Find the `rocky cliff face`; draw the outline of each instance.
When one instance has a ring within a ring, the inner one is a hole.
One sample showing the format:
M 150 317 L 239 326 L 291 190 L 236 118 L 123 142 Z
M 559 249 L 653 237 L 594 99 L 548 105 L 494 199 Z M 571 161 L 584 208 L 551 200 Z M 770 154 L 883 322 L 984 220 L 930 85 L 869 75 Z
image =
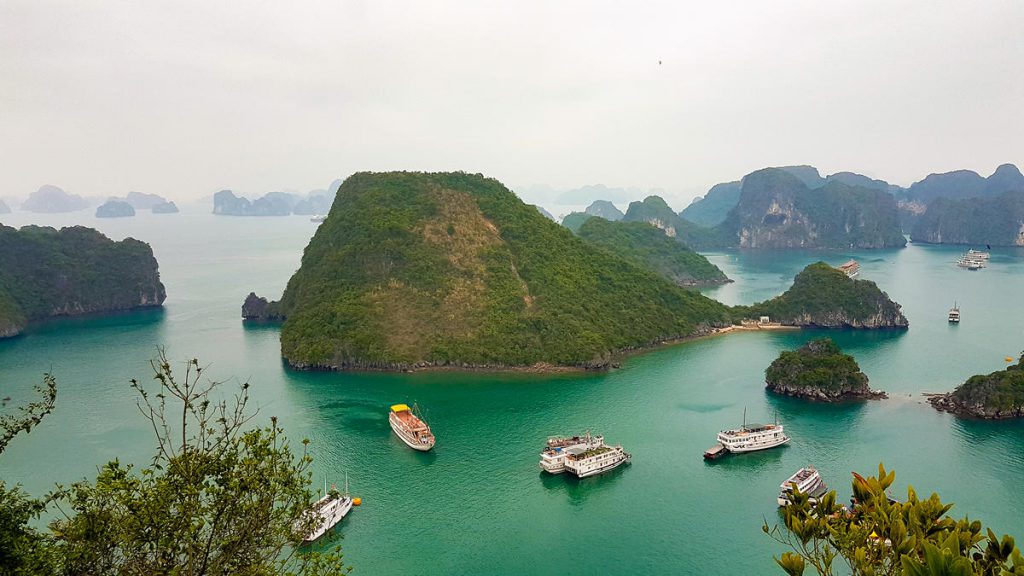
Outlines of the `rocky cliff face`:
M 885 392 L 870 390 L 867 376 L 862 372 L 853 357 L 843 353 L 830 338 L 811 341 L 795 351 L 784 351 L 766 370 L 766 386 L 769 391 L 784 395 L 826 402 L 835 402 L 854 399 L 878 399 L 886 397 Z
M 911 234 L 912 241 L 916 243 L 991 245 L 1006 246 L 1024 246 L 1024 190 L 1007 192 L 996 197 L 974 198 L 963 200 L 935 199 L 916 221 Z
M 282 321 L 286 319 L 282 314 L 278 313 L 269 301 L 265 298 L 257 296 L 253 291 L 246 298 L 242 306 L 242 316 L 244 320 L 263 321 Z
M 890 193 L 876 189 L 849 186 L 838 180 L 829 181 L 820 188 L 812 190 L 798 178 L 785 170 L 770 168 L 754 172 L 744 178 L 739 202 L 720 226 L 725 234 L 733 236 L 740 248 L 856 248 L 869 249 L 906 245 L 901 232 L 896 201 Z
M 149 245 L 130 238 L 116 243 L 93 229 L 82 227 L 63 228 L 59 231 L 46 227 L 27 226 L 19 230 L 0 225 L 0 335 L 9 336 L 17 334 L 27 323 L 52 317 L 128 310 L 162 305 L 166 297 L 165 289 L 159 278 L 158 266 Z

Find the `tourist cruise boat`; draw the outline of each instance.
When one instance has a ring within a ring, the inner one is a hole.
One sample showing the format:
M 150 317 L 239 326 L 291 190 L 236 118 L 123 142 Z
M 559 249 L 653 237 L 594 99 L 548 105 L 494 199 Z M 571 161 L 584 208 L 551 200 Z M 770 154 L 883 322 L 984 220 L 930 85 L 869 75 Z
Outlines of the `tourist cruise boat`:
M 981 260 L 988 260 L 990 257 L 990 253 L 973 249 L 969 249 L 965 255 L 967 258 Z
M 957 261 L 957 265 L 961 267 L 976 271 L 982 268 L 986 267 L 989 256 L 988 253 L 970 250 Z
M 828 490 L 818 471 L 812 465 L 799 470 L 783 482 L 780 486 L 780 493 L 776 501 L 781 508 L 792 503 L 792 493 L 794 484 L 799 492 L 809 496 L 809 502 L 816 505 L 818 501 Z
M 574 446 L 563 449 L 566 455 L 564 463 L 565 470 L 579 478 L 583 478 L 609 471 L 631 460 L 631 455 L 623 450 L 621 446 L 612 447 L 602 443 L 601 445 L 593 448 L 586 448 L 582 446 Z
M 392 406 L 389 415 L 389 423 L 395 434 L 408 446 L 419 451 L 429 451 L 435 445 L 435 438 L 427 424 L 416 415 L 410 407 L 404 404 L 397 404 Z
M 950 309 L 948 316 L 948 323 L 960 323 L 960 310 L 957 304 L 955 303 L 954 307 Z
M 603 436 L 591 436 L 588 431 L 584 436 L 560 437 L 553 437 L 548 439 L 545 448 L 541 451 L 539 466 L 542 470 L 551 474 L 559 474 L 565 471 L 566 448 L 581 447 L 585 449 L 593 449 L 603 445 Z
M 837 268 L 846 274 L 850 278 L 856 278 L 859 274 L 860 268 L 859 263 L 855 260 L 852 259 Z
M 731 453 L 739 453 L 756 451 L 773 448 L 788 443 L 791 438 L 785 435 L 783 425 L 777 424 L 746 424 L 744 411 L 744 424 L 738 429 L 725 430 L 718 433 L 717 437 L 718 443 Z
M 324 496 L 319 500 L 308 510 L 304 514 L 302 520 L 297 522 L 295 527 L 297 531 L 301 531 L 303 522 L 311 516 L 317 519 L 316 525 L 309 532 L 302 534 L 304 543 L 314 542 L 325 534 L 346 516 L 353 506 L 353 498 L 349 495 L 347 473 L 344 493 L 340 493 L 332 487 L 331 491 L 327 489 L 327 482 L 325 478 L 324 491 Z

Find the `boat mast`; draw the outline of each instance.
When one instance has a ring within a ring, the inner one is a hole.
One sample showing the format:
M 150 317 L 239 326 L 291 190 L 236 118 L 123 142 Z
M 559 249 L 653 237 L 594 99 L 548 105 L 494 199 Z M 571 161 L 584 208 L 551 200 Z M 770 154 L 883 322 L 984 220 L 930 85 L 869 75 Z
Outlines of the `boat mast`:
M 349 489 L 348 476 L 346 471 L 345 476 L 345 490 L 344 494 L 346 497 L 349 496 Z
M 746 407 L 744 407 L 743 416 L 743 420 L 742 429 L 746 429 L 746 423 L 745 425 L 746 419 Z

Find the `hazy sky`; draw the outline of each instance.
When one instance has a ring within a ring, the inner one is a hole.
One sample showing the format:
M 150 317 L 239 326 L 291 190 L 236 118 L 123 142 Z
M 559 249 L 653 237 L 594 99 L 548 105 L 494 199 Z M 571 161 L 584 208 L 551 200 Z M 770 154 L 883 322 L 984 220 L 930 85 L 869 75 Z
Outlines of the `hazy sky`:
M 1024 163 L 1024 1 L 967 2 L 595 2 L 304 1 L 299 2 L 0 0 L 0 196 L 23 197 L 46 182 L 83 195 L 122 195 L 129 190 L 160 193 L 173 199 L 197 198 L 227 187 L 250 195 L 278 189 L 310 190 L 360 170 L 466 170 L 496 177 L 512 187 L 541 183 L 564 189 L 587 184 L 664 189 L 681 197 L 764 166 L 800 163 L 815 164 L 825 173 L 851 169 L 905 185 L 929 173 L 969 167 L 987 176 L 1000 162 Z

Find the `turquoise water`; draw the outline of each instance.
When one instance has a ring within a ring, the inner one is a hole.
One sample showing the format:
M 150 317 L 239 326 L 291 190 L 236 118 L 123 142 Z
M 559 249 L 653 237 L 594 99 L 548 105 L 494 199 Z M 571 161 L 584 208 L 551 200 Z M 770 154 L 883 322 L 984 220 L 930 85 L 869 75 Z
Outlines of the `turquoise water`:
M 996 529 L 1024 537 L 1024 423 L 963 422 L 923 404 L 922 392 L 949 391 L 971 374 L 995 370 L 1024 347 L 1024 250 L 996 249 L 988 269 L 969 273 L 952 264 L 961 248 L 910 246 L 903 250 L 841 253 L 762 252 L 709 255 L 736 282 L 707 292 L 727 303 L 747 303 L 781 293 L 805 264 L 820 259 L 836 265 L 854 256 L 862 263 L 862 277 L 874 280 L 902 305 L 912 325 L 908 332 L 829 332 L 859 362 L 874 387 L 889 391 L 889 401 L 825 406 L 766 395 L 762 371 L 779 352 L 821 334 L 816 332 L 742 333 L 700 340 L 632 357 L 617 372 L 549 377 L 447 373 L 395 374 L 300 373 L 287 370 L 280 361 L 276 328 L 244 328 L 239 318 L 241 301 L 250 290 L 274 298 L 280 294 L 315 226 L 305 218 L 228 218 L 199 213 L 98 221 L 87 215 L 45 216 L 18 214 L 3 216 L 4 225 L 88 223 L 115 238 L 133 236 L 152 243 L 169 296 L 163 311 L 51 322 L 0 344 L 0 394 L 23 402 L 43 372 L 52 370 L 60 384 L 58 408 L 36 431 L 17 440 L 0 459 L 0 475 L 36 493 L 95 473 L 97 465 L 115 457 L 144 463 L 151 442 L 126 381 L 149 376 L 147 362 L 162 345 L 173 359 L 200 358 L 218 379 L 249 380 L 263 419 L 278 415 L 292 438 L 310 437 L 318 483 L 325 474 L 339 483 L 348 471 L 352 492 L 365 502 L 340 524 L 346 556 L 360 574 L 590 574 L 607 573 L 702 574 L 779 573 L 770 557 L 780 550 L 759 530 L 764 520 L 775 522 L 778 484 L 801 465 L 815 464 L 842 498 L 849 497 L 849 471 L 873 472 L 881 460 L 896 471 L 899 492 L 908 485 L 957 503 L 954 513 L 982 519 Z M 590 429 L 623 444 L 633 455 L 632 465 L 584 481 L 542 475 L 535 466 L 545 437 Z M 745 407 L 749 421 L 778 417 L 794 440 L 789 447 L 706 463 L 700 458 L 720 428 L 738 425 Z M 439 441 L 434 453 L 414 453 L 391 434 L 386 419 L 388 404 L 415 400 L 423 407 Z M 949 327 L 945 316 L 955 299 L 962 309 L 963 323 Z

